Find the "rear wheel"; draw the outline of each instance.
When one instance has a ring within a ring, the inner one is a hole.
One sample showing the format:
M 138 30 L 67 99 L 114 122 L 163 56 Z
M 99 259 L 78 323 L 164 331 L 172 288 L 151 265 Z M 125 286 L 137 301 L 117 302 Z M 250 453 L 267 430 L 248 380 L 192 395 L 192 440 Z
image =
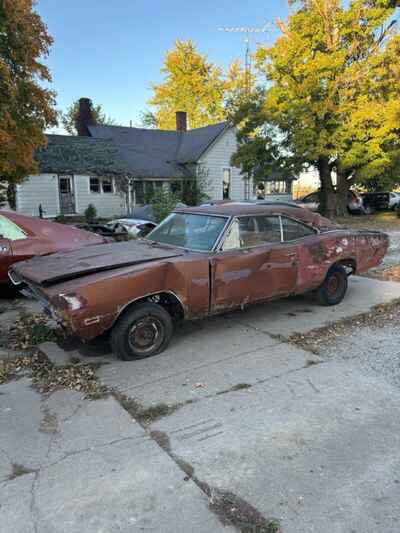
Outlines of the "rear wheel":
M 170 341 L 172 335 L 173 329 L 172 319 L 169 313 L 161 306 L 153 303 L 143 303 L 134 307 L 123 315 L 116 323 L 111 333 L 111 346 L 113 351 L 120 359 L 127 360 L 132 360 L 146 358 L 161 352 L 165 349 Z
M 342 265 L 335 265 L 329 270 L 323 283 L 317 290 L 315 294 L 316 299 L 319 304 L 327 306 L 339 304 L 343 299 L 346 293 L 348 284 L 347 275 L 346 271 Z

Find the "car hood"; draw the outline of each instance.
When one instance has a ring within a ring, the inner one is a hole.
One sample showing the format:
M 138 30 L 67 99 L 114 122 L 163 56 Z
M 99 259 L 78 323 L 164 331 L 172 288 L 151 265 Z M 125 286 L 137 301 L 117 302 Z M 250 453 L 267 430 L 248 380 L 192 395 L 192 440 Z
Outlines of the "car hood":
M 145 241 L 128 241 L 94 246 L 66 252 L 62 252 L 43 257 L 37 257 L 27 261 L 16 264 L 11 271 L 11 277 L 16 282 L 24 280 L 47 286 L 90 274 L 134 265 L 177 257 L 184 254 L 183 250 L 156 245 Z

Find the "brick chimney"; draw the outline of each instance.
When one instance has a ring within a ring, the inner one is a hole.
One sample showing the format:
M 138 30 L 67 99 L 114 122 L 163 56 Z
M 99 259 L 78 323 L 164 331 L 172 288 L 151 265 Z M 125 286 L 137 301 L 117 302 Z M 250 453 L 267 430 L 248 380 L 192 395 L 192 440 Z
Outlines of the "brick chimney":
M 78 112 L 75 118 L 75 125 L 77 132 L 79 136 L 90 136 L 90 133 L 88 129 L 88 125 L 92 125 L 97 124 L 93 114 L 92 101 L 88 98 L 80 98 Z
M 186 132 L 187 130 L 187 113 L 183 111 L 177 111 L 176 114 L 176 128 L 177 132 Z

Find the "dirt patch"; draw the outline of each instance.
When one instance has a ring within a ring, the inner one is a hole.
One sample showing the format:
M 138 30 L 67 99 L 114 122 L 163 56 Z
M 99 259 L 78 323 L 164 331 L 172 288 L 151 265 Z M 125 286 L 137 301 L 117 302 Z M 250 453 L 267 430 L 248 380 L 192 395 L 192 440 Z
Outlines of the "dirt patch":
M 172 451 L 169 437 L 165 432 L 159 431 L 151 431 L 150 436 L 171 458 L 185 474 L 184 481 L 192 480 L 207 496 L 210 510 L 217 515 L 220 521 L 224 525 L 230 525 L 242 533 L 282 533 L 279 522 L 273 519 L 267 519 L 253 506 L 243 499 L 237 496 L 232 491 L 227 491 L 212 487 L 207 483 L 199 479 L 195 474 L 195 470 L 193 466 L 178 456 Z
M 361 328 L 369 327 L 370 328 L 381 328 L 389 325 L 398 326 L 400 319 L 400 298 L 388 303 L 375 306 L 369 312 L 356 315 L 352 317 L 343 319 L 323 327 L 312 330 L 306 334 L 294 333 L 287 339 L 291 343 L 315 354 L 320 354 L 322 347 L 329 343 L 333 343 L 340 337 L 353 333 Z
M 389 281 L 395 281 L 400 282 L 400 265 L 396 265 L 391 267 L 380 270 L 372 270 L 365 274 L 366 277 L 382 280 Z
M 234 527 L 242 533 L 283 533 L 278 521 L 274 519 L 267 519 L 254 507 L 246 501 L 230 491 L 225 491 L 209 487 L 203 483 L 205 491 L 209 498 L 209 507 L 219 518 L 223 525 L 230 525 Z
M 36 473 L 36 470 L 30 469 L 22 465 L 16 463 L 12 463 L 12 471 L 10 475 L 8 476 L 7 480 L 10 481 L 24 475 L 33 474 L 31 473 Z
M 40 424 L 39 431 L 49 434 L 54 434 L 58 432 L 58 421 L 56 415 L 49 413 L 51 412 L 45 411 L 44 416 Z

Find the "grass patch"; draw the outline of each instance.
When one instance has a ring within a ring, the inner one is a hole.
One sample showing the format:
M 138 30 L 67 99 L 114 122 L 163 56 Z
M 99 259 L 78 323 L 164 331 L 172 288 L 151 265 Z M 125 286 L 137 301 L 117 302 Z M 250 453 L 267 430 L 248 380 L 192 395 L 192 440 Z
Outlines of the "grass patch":
M 136 421 L 142 425 L 147 426 L 156 421 L 164 417 L 172 414 L 185 404 L 172 404 L 160 403 L 145 408 L 140 402 L 123 394 L 114 391 L 113 395 L 120 404 Z
M 381 212 L 369 215 L 338 217 L 335 220 L 338 224 L 355 229 L 377 230 L 386 231 L 400 231 L 400 219 L 395 212 L 389 211 Z
M 252 387 L 251 386 L 251 385 L 247 383 L 239 383 L 235 385 L 234 385 L 231 387 L 222 391 L 216 393 L 216 395 L 221 395 L 226 394 L 230 392 L 234 392 L 239 391 L 246 390 Z
M 24 475 L 35 473 L 36 471 L 32 469 L 30 469 L 24 466 L 17 463 L 13 463 L 12 466 L 12 471 L 10 475 L 8 476 L 7 480 L 10 481 Z

